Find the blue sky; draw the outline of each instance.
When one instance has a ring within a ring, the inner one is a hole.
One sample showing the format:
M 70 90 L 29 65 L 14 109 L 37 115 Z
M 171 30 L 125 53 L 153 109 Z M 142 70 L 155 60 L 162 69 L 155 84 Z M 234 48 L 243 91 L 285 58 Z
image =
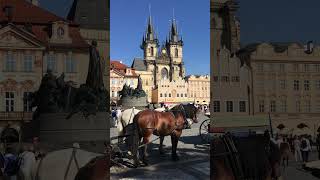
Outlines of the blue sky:
M 148 15 L 149 17 L 149 4 L 151 4 L 151 14 L 153 18 L 153 23 L 159 36 L 159 42 L 162 43 L 165 39 L 169 32 L 170 21 L 173 16 L 173 10 L 174 8 L 175 19 L 177 20 L 179 32 L 181 33 L 184 41 L 184 58 L 187 74 L 210 74 L 210 29 L 209 18 L 210 14 L 209 9 L 209 0 L 160 0 L 111 0 L 111 22 L 110 26 L 111 30 L 111 59 L 116 60 L 121 60 L 126 64 L 130 66 L 134 57 L 143 57 L 143 52 L 140 48 L 142 37 L 145 31 Z
M 314 42 L 320 42 L 320 33 L 319 14 L 320 0 L 309 0 L 305 1 L 297 0 L 261 0 L 255 1 L 241 0 L 239 12 L 241 24 L 241 43 L 246 44 L 251 42 L 264 41 L 287 41 L 285 42 L 299 41 L 305 43 L 309 40 L 314 40 Z

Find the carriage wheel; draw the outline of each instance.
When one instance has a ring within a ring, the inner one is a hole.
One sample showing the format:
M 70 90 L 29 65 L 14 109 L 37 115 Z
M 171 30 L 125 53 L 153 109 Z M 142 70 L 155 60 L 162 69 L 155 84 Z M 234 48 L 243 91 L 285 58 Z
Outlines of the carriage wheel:
M 200 126 L 199 131 L 200 136 L 204 143 L 205 143 L 209 144 L 211 141 L 212 137 L 210 133 L 209 132 L 210 119 L 206 119 L 208 120 L 203 121 Z

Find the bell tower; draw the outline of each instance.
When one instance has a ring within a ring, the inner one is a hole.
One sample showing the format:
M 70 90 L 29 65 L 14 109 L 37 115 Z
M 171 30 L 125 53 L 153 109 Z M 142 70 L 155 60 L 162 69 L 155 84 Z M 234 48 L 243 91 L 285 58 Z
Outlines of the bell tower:
M 144 59 L 146 60 L 150 60 L 154 61 L 156 58 L 158 54 L 159 43 L 158 42 L 158 37 L 157 37 L 153 27 L 152 22 L 151 15 L 150 15 L 148 20 L 148 24 L 146 30 L 146 31 L 142 39 L 141 48 L 144 52 Z

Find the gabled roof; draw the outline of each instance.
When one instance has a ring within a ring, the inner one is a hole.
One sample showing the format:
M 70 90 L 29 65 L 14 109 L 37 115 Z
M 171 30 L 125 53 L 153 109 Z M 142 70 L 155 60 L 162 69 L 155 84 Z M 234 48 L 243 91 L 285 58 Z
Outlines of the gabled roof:
M 110 5 L 108 4 L 106 0 L 74 0 L 71 8 L 68 14 L 67 19 L 71 21 L 73 21 L 80 25 L 80 27 L 84 28 L 95 29 L 108 30 L 109 28 L 109 15 L 108 10 Z
M 30 2 L 28 2 L 24 0 L 1 0 L 0 3 L 0 21 L 3 22 L 3 21 L 7 21 L 7 18 L 4 11 L 3 10 L 5 6 L 9 6 L 13 7 L 12 12 L 13 13 L 12 20 L 13 23 L 26 23 L 26 22 L 30 23 L 47 24 L 48 22 L 61 21 L 66 21 L 66 20 L 46 10 L 34 5 Z
M 139 58 L 135 58 L 133 61 L 131 68 L 133 68 L 138 71 L 146 71 L 147 69 L 147 68 L 146 64 L 144 60 Z
M 0 0 L 0 24 L 3 24 L 4 26 L 8 25 L 8 19 L 4 13 L 3 8 L 7 6 L 12 6 L 12 19 L 10 23 L 15 25 L 17 28 L 26 29 L 26 25 L 30 25 L 29 32 L 34 35 L 37 39 L 43 43 L 48 47 L 57 48 L 75 48 L 83 50 L 87 50 L 89 45 L 81 36 L 79 27 L 75 24 L 41 8 L 41 7 L 36 6 L 31 3 L 24 0 Z M 48 43 L 51 37 L 51 33 L 52 23 L 57 21 L 61 21 L 69 23 L 69 35 L 73 43 L 67 44 L 56 44 Z

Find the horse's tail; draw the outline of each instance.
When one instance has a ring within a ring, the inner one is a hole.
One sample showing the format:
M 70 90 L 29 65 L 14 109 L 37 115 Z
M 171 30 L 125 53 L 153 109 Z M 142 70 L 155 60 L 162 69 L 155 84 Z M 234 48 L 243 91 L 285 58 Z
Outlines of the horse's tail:
M 140 114 L 139 113 L 135 115 L 133 119 L 133 126 L 132 139 L 131 137 L 132 141 L 132 153 L 134 161 L 134 165 L 137 166 L 138 166 L 139 162 L 139 156 L 138 152 L 140 143 L 140 130 L 138 122 Z

